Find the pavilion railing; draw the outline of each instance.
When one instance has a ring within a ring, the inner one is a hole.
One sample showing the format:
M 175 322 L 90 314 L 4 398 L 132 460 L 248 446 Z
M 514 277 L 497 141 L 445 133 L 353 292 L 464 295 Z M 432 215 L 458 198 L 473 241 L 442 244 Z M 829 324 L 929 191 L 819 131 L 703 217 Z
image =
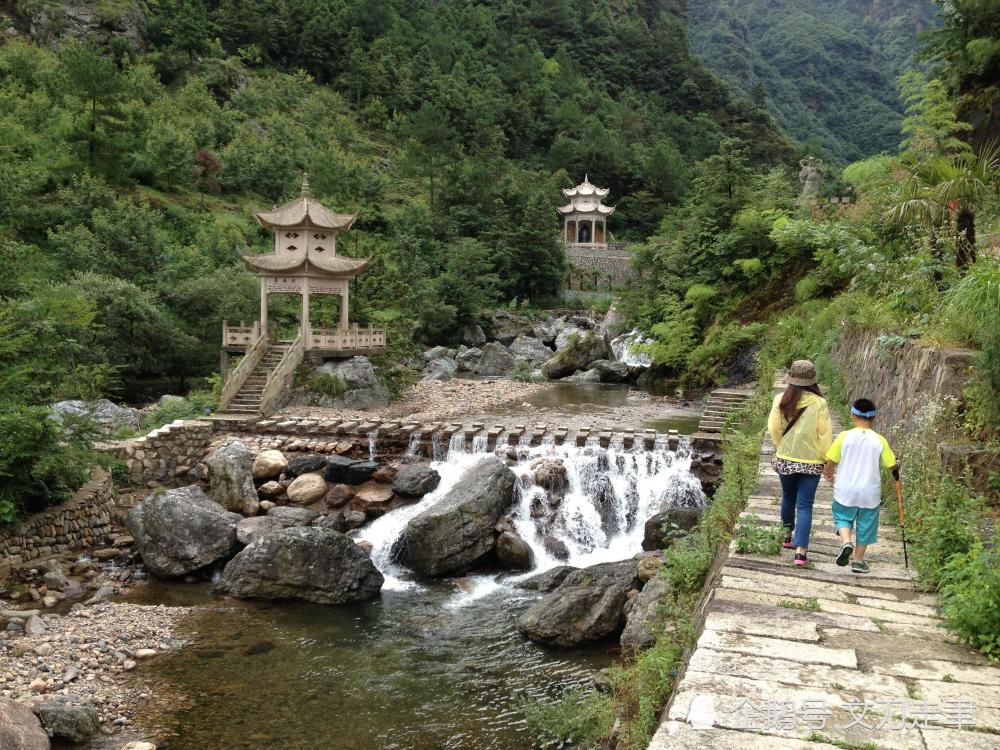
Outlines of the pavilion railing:
M 227 378 L 220 395 L 219 410 L 225 410 L 239 391 L 250 374 L 257 368 L 268 348 L 267 335 L 258 335 L 257 339 L 249 346 L 244 357 L 234 370 L 233 369 Z
M 331 329 L 311 328 L 307 349 L 348 350 L 370 350 L 384 348 L 386 344 L 386 330 L 369 326 L 365 328 L 359 327 L 355 324 L 349 328 L 337 328 Z
M 297 369 L 304 359 L 305 345 L 301 332 L 295 339 L 275 368 L 269 373 L 268 378 L 262 392 L 259 410 L 262 415 L 267 415 L 273 412 L 278 406 L 278 401 L 287 385 L 291 382 Z

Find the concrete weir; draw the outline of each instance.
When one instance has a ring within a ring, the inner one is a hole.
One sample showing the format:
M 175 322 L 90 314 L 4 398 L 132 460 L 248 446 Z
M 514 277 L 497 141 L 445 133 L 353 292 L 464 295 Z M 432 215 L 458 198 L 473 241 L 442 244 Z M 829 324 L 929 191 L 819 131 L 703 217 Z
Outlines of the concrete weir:
M 874 747 L 907 750 L 981 749 L 1000 748 L 1000 666 L 961 644 L 947 632 L 938 614 L 936 595 L 922 592 L 915 570 L 904 567 L 899 529 L 884 521 L 877 544 L 870 549 L 871 573 L 858 575 L 833 563 L 839 548 L 831 522 L 832 487 L 823 481 L 816 495 L 809 555 L 811 568 L 793 568 L 791 549 L 774 556 L 739 554 L 732 543 L 707 587 L 700 634 L 648 750 L 693 750 L 707 747 L 770 750 L 832 750 L 836 747 Z M 739 523 L 780 524 L 780 484 L 768 461 L 774 448 L 765 436 L 758 487 Z

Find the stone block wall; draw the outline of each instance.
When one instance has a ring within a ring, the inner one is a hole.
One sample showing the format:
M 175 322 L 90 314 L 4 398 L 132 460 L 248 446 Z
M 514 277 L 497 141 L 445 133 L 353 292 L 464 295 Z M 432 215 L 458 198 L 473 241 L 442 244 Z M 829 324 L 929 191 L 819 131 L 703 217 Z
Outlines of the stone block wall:
M 143 436 L 113 443 L 104 443 L 96 446 L 101 450 L 123 460 L 127 465 L 130 481 L 135 484 L 166 482 L 185 475 L 195 467 L 201 459 L 213 436 L 213 422 L 198 420 L 187 421 L 177 420 L 172 423 L 158 428 Z
M 607 251 L 591 248 L 567 247 L 566 255 L 570 268 L 567 278 L 567 287 L 573 291 L 593 286 L 596 291 L 617 289 L 627 284 L 634 274 L 634 270 L 631 264 L 632 253 L 625 243 L 609 243 Z
M 962 348 L 935 348 L 911 342 L 892 348 L 881 345 L 879 331 L 849 327 L 842 333 L 832 352 L 832 359 L 844 380 L 849 401 L 864 397 L 873 400 L 879 408 L 880 430 L 905 434 L 915 431 L 923 408 L 931 401 L 945 397 L 959 398 L 970 379 L 975 351 Z
M 8 528 L 0 528 L 0 565 L 15 566 L 38 558 L 65 553 L 103 544 L 105 536 L 114 530 L 112 515 L 114 502 L 113 487 L 110 477 L 99 469 L 93 478 L 64 503 L 32 516 L 20 523 Z

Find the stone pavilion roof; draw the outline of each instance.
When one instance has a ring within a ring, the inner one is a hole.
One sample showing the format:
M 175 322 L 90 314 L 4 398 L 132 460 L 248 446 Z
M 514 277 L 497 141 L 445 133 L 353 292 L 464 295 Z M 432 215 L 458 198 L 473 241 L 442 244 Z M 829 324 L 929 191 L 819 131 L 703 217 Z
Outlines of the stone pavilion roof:
M 311 267 L 330 274 L 341 276 L 347 275 L 353 276 L 364 270 L 370 261 L 370 258 L 358 259 L 321 252 L 316 250 L 309 250 L 308 252 L 289 256 L 273 254 L 241 254 L 241 258 L 248 269 L 257 273 L 289 273 L 307 270 Z
M 299 197 L 270 211 L 255 212 L 254 215 L 262 226 L 274 229 L 299 226 L 305 226 L 333 231 L 342 231 L 350 228 L 357 219 L 358 214 L 343 214 L 335 212 L 311 198 L 307 174 L 304 175 Z
M 589 175 L 585 175 L 584 181 L 575 187 L 561 190 L 565 196 L 571 199 L 569 204 L 556 208 L 560 214 L 566 215 L 574 213 L 596 213 L 606 216 L 614 212 L 615 207 L 603 205 L 602 200 L 609 192 L 609 188 L 599 188 L 589 182 Z

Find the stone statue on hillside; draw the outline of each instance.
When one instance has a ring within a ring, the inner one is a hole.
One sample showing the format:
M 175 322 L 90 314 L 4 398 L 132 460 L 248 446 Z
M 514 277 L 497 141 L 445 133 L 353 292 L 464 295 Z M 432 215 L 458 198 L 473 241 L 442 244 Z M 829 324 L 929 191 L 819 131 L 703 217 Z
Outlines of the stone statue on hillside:
M 816 158 L 810 155 L 800 161 L 801 169 L 799 175 L 802 186 L 801 202 L 807 202 L 815 201 L 819 195 L 825 171 L 822 160 Z

